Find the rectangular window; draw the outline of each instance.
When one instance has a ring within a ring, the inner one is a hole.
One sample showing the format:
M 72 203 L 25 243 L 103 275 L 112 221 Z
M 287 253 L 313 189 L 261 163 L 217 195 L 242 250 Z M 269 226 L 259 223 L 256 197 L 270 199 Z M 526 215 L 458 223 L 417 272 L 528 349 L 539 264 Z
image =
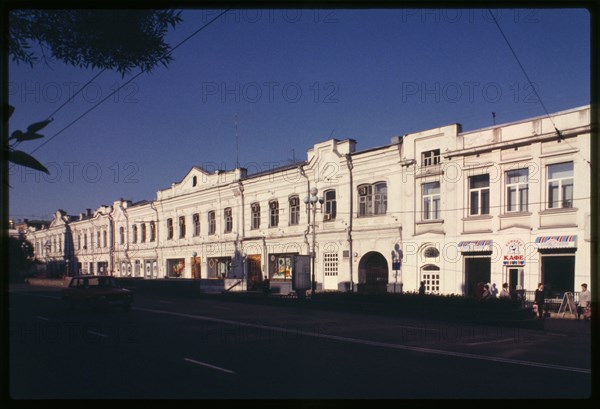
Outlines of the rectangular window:
M 338 253 L 323 253 L 324 267 L 324 276 L 338 276 Z
M 289 223 L 291 225 L 298 225 L 299 223 L 300 211 L 300 205 L 299 198 L 296 196 L 290 198 L 289 203 L 290 213 L 289 218 L 290 216 Z
M 359 216 L 367 216 L 372 214 L 372 187 L 369 185 L 365 186 L 358 186 L 359 202 Z
M 506 212 L 524 212 L 528 210 L 528 169 L 517 169 L 517 170 L 506 171 Z
M 212 211 L 208 212 L 208 217 L 209 235 L 214 235 L 216 232 L 216 224 L 215 211 Z
M 277 227 L 279 222 L 279 210 L 278 201 L 273 201 L 269 203 L 270 217 L 270 223 L 269 227 Z
M 78 250 L 82 249 L 81 248 L 81 235 L 78 235 L 77 246 Z
M 422 279 L 425 283 L 425 291 L 428 293 L 436 293 L 440 291 L 440 275 L 438 271 L 434 272 L 424 272 L 422 275 Z
M 199 213 L 195 213 L 197 214 L 193 214 L 194 236 L 199 236 L 200 234 L 200 217 Z
M 573 176 L 573 162 L 564 162 L 566 163 L 555 164 L 547 166 L 548 208 L 573 208 L 573 185 L 574 181 Z
M 185 218 L 184 216 L 180 216 L 179 219 L 179 238 L 185 238 L 186 234 L 186 229 Z
M 100 247 L 101 245 L 101 232 L 99 231 L 97 231 L 97 246 Z M 59 253 L 60 251 L 60 240 L 59 242 Z
M 469 189 L 470 215 L 473 216 L 489 214 L 489 203 L 490 199 L 489 180 L 489 174 L 481 175 L 469 177 Z
M 251 229 L 259 229 L 260 227 L 260 205 L 257 203 L 255 203 L 251 205 Z
M 425 167 L 435 165 L 440 163 L 440 149 L 436 149 L 436 150 L 427 151 L 422 153 L 422 166 Z
M 150 222 L 150 240 L 151 242 L 155 241 L 156 235 L 156 225 L 154 221 Z
M 173 220 L 172 218 L 168 218 L 167 221 L 167 239 L 173 239 L 174 230 L 173 227 Z
M 387 208 L 387 187 L 386 183 L 379 183 L 375 185 L 374 209 L 374 214 L 379 215 L 386 214 Z
M 107 230 L 103 231 L 103 247 L 106 248 L 107 246 L 107 231 L 105 231 Z
M 422 185 L 423 208 L 422 207 L 423 220 L 436 220 L 440 219 L 440 182 L 432 182 L 430 183 L 426 183 Z
M 137 225 L 134 224 L 132 227 L 132 241 L 133 243 L 137 243 Z
M 334 220 L 336 217 L 336 190 L 329 190 L 324 193 L 325 216 L 324 219 L 327 220 Z
M 232 208 L 225 208 L 224 211 L 224 233 L 230 233 L 232 230 Z
M 146 223 L 141 223 L 141 234 L 140 241 L 143 243 L 147 242 L 146 241 Z
M 358 187 L 359 201 L 359 216 L 368 216 L 385 214 L 387 210 L 387 186 L 385 182 L 377 183 L 373 185 L 364 185 Z
M 291 280 L 292 276 L 293 268 L 293 255 L 271 255 L 271 257 L 275 259 L 274 262 L 274 268 L 271 270 L 272 274 L 271 278 L 275 280 Z

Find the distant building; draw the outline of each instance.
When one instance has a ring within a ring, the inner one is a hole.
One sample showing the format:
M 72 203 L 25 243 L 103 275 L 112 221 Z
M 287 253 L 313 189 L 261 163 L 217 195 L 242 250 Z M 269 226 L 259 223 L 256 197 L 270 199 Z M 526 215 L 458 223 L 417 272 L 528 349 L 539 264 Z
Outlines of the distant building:
M 590 106 L 554 113 L 551 118 L 539 117 L 467 132 L 458 123 L 396 137 L 388 145 L 356 152 L 356 141 L 331 139 L 312 146 L 305 161 L 252 173 L 242 168 L 226 171 L 211 171 L 193 166 L 183 179 L 157 192 L 156 200 L 133 203 L 122 199 L 72 220 L 59 210 L 49 228 L 27 232 L 38 254 L 72 261 L 72 272 L 153 278 L 200 278 L 226 281 L 225 286 L 242 279 L 239 289 L 250 289 L 267 274 L 275 291 L 291 292 L 292 258 L 312 253 L 312 215 L 304 200 L 315 186 L 323 204 L 317 204 L 315 244 L 315 276 L 318 290 L 393 291 L 416 291 L 423 280 L 428 293 L 472 294 L 477 282 L 534 290 L 541 281 L 554 293 L 575 290 L 590 279 Z

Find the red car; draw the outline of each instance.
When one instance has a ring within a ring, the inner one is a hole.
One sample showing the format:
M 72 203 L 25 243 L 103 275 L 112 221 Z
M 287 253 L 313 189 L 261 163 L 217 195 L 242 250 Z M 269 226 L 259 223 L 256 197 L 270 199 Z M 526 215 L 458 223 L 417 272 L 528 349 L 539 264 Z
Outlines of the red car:
M 62 291 L 62 299 L 72 308 L 79 306 L 93 308 L 120 307 L 126 310 L 130 310 L 133 300 L 133 293 L 129 290 L 120 287 L 114 278 L 110 276 L 103 276 L 84 275 L 72 277 L 68 287 Z

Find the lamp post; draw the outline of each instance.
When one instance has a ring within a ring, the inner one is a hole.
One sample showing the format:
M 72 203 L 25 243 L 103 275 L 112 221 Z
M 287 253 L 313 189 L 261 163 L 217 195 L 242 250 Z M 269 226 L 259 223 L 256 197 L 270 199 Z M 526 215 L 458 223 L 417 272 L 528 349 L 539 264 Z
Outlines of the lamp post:
M 314 294 L 316 285 L 315 278 L 316 234 L 316 214 L 317 210 L 322 211 L 322 206 L 317 207 L 317 202 L 321 205 L 323 204 L 324 200 L 323 196 L 319 197 L 317 196 L 318 190 L 315 186 L 310 189 L 310 196 L 305 196 L 303 200 L 307 207 L 307 213 L 312 211 L 311 230 L 312 228 L 312 250 L 310 255 L 311 259 L 311 298 Z
M 196 261 L 197 253 L 198 252 L 194 251 L 192 253 L 193 260 L 192 269 L 192 273 L 193 279 L 200 278 L 198 277 L 197 276 L 197 272 Z

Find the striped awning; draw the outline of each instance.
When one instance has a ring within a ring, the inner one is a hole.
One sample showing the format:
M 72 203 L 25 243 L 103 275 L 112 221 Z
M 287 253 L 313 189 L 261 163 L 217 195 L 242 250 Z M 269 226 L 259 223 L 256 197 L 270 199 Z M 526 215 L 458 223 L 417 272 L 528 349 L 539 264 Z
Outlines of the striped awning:
M 539 249 L 549 249 L 572 248 L 576 248 L 577 235 L 563 235 L 561 236 L 543 236 L 535 238 L 535 243 Z
M 458 243 L 459 250 L 462 252 L 488 252 L 492 251 L 492 240 L 473 240 L 469 241 L 462 241 Z

